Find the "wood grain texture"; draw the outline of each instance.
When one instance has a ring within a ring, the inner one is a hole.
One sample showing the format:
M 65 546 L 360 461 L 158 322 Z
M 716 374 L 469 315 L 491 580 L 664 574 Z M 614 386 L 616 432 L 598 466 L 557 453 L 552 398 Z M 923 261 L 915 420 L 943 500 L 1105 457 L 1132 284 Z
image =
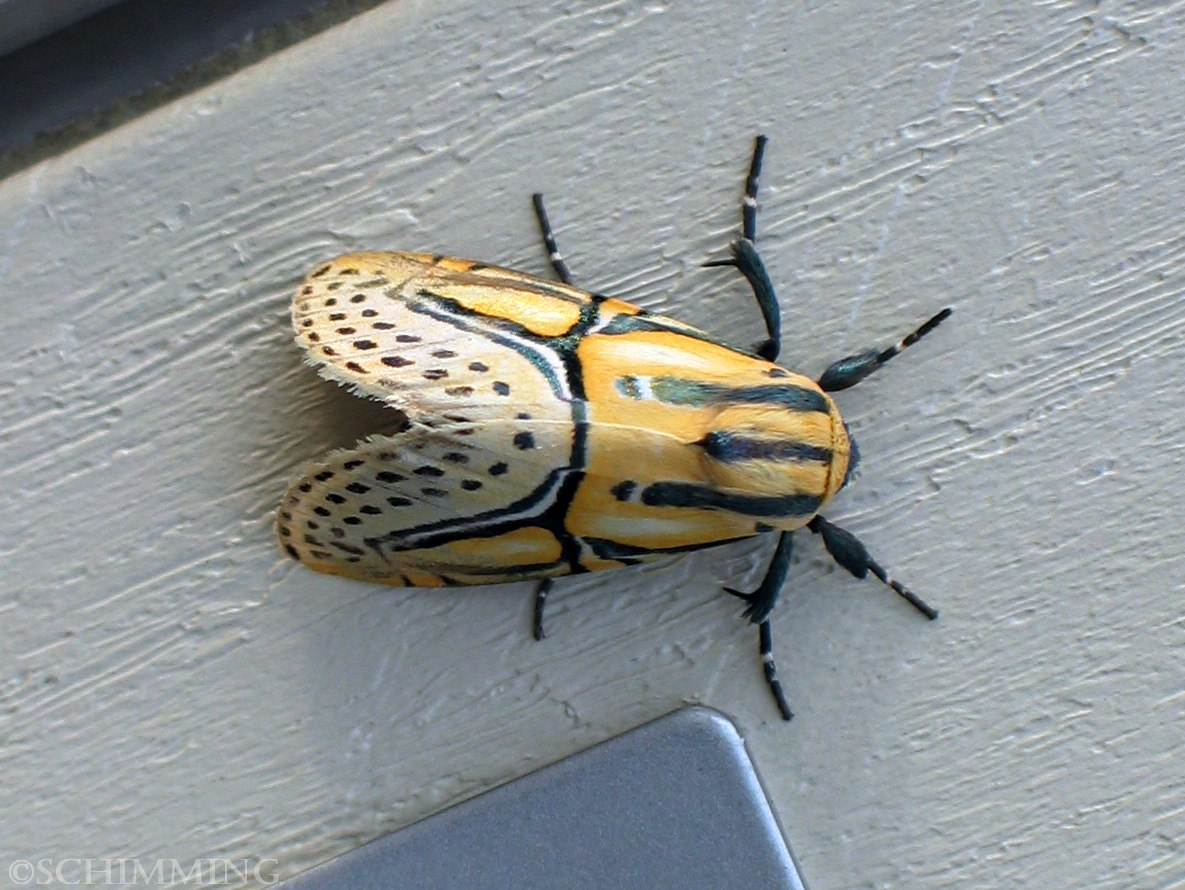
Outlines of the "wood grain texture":
M 1180 755 L 1185 659 L 1181 365 L 1185 355 L 1180 88 L 1185 16 L 1176 3 L 839 3 L 810 10 L 758 3 L 503 4 L 412 1 L 390 3 L 0 184 L 0 621 L 0 766 L 5 798 L 0 863 L 43 857 L 271 857 L 283 877 L 692 700 L 723 709 L 741 726 L 811 887 L 1185 887 L 1185 762 Z M 552 594 L 547 641 L 529 641 L 530 585 L 451 592 L 395 591 L 312 573 L 282 556 L 271 534 L 272 510 L 305 458 L 393 424 L 384 411 L 316 378 L 292 344 L 286 316 L 290 291 L 314 263 L 356 249 L 431 250 L 545 272 L 528 196 L 542 190 L 576 281 L 747 343 L 762 336 L 760 317 L 737 276 L 698 265 L 723 254 L 738 225 L 741 179 L 755 132 L 769 134 L 758 239 L 785 306 L 783 357 L 811 375 L 840 355 L 890 343 L 946 303 L 956 311 L 938 332 L 838 401 L 863 451 L 862 474 L 828 510 L 943 615 L 930 625 L 876 584 L 849 579 L 805 536 L 773 624 L 780 670 L 798 718 L 782 726 L 755 664 L 756 636 L 718 586 L 757 579 L 769 548 L 754 543 L 565 583 Z

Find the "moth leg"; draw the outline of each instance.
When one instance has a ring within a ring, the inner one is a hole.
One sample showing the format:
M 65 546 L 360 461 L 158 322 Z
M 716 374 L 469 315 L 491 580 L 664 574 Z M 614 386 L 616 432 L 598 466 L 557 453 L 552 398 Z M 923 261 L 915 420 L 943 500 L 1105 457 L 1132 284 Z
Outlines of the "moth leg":
M 764 578 L 756 589 L 748 594 L 729 587 L 723 588 L 726 592 L 747 602 L 743 615 L 756 625 L 767 620 L 775 605 L 788 573 L 792 552 L 792 532 L 782 532 Z
M 730 246 L 732 258 L 703 263 L 705 267 L 731 266 L 737 268 L 750 284 L 764 319 L 769 339 L 757 345 L 756 354 L 771 361 L 776 359 L 780 351 L 781 312 L 779 304 L 764 264 L 755 246 L 757 199 L 758 184 L 767 137 L 759 135 L 756 139 L 742 204 L 742 236 Z
M 746 593 L 728 587 L 724 588 L 726 592 L 747 602 L 744 614 L 751 622 L 759 625 L 759 651 L 765 678 L 784 720 L 790 720 L 793 715 L 787 703 L 772 654 L 772 637 L 768 618 L 776 602 L 789 570 L 792 551 L 791 532 L 782 532 L 766 574 L 756 590 Z
M 912 345 L 935 328 L 953 312 L 949 307 L 942 310 L 896 344 L 888 349 L 881 351 L 873 349 L 835 361 L 825 371 L 817 381 L 821 389 L 830 392 L 839 391 L 853 386 L 878 369 L 903 350 Z
M 787 703 L 782 685 L 777 676 L 777 671 L 772 652 L 772 635 L 770 629 L 770 624 L 768 620 L 759 623 L 759 651 L 766 680 L 782 717 L 786 721 L 790 721 L 793 717 L 793 713 Z
M 572 277 L 558 248 L 550 222 L 545 209 L 541 193 L 533 193 L 532 198 L 533 205 L 537 217 L 544 243 L 549 255 L 549 260 L 559 279 L 566 284 L 572 284 Z
M 540 642 L 545 636 L 543 622 L 543 614 L 548 594 L 554 581 L 549 578 L 541 581 L 536 589 L 534 597 L 532 630 L 534 639 Z
M 817 515 L 807 524 L 810 531 L 820 535 L 826 548 L 836 562 L 856 577 L 863 580 L 869 571 L 912 605 L 928 619 L 935 620 L 939 613 L 906 587 L 895 580 L 872 558 L 863 544 L 851 533 Z

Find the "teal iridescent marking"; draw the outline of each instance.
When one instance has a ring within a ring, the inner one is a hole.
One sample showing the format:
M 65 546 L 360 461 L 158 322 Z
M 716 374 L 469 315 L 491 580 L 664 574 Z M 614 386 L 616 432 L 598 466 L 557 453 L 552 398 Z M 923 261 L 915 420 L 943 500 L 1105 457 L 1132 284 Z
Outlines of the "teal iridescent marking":
M 649 389 L 654 398 L 663 403 L 696 408 L 732 404 L 767 404 L 794 411 L 829 413 L 829 407 L 825 396 L 818 391 L 790 384 L 776 384 L 738 387 L 669 376 L 649 378 Z M 644 397 L 644 390 L 638 377 L 629 375 L 615 379 L 616 390 L 629 399 L 640 400 Z

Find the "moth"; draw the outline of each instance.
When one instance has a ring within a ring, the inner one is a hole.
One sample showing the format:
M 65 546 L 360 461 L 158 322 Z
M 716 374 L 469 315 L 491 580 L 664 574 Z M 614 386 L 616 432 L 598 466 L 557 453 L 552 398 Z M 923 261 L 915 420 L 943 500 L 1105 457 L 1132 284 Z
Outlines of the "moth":
M 895 345 L 842 357 L 814 379 L 779 365 L 781 316 L 775 291 L 756 247 L 756 192 L 767 138 L 758 136 L 744 190 L 741 233 L 728 258 L 703 265 L 735 267 L 749 284 L 764 319 L 768 337 L 752 350 L 733 347 L 689 324 L 574 286 L 538 193 L 532 200 L 557 281 L 485 263 L 426 253 L 370 252 L 348 254 L 316 267 L 298 288 L 291 308 L 297 343 L 321 375 L 403 412 L 408 426 L 393 435 L 376 435 L 319 459 L 294 482 L 278 510 L 277 533 L 287 554 L 318 571 L 398 586 L 432 587 L 536 580 L 534 636 L 543 637 L 543 611 L 551 578 L 623 567 L 766 533 L 778 538 L 768 569 L 755 591 L 725 590 L 745 602 L 744 615 L 757 626 L 764 674 L 784 720 L 792 717 L 773 659 L 769 617 L 790 569 L 792 532 L 803 527 L 818 535 L 837 562 L 858 578 L 873 574 L 930 619 L 938 613 L 882 569 L 857 538 L 819 514 L 851 477 L 860 455 L 831 393 L 853 386 L 940 324 L 952 310 L 943 309 Z

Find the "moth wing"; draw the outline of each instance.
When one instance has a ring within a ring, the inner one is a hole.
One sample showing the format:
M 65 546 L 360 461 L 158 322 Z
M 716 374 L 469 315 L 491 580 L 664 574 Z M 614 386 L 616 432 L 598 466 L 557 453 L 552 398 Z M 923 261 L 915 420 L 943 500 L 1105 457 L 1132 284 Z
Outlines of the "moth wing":
M 305 470 L 289 489 L 277 513 L 277 533 L 288 554 L 318 571 L 392 585 L 429 587 L 450 584 L 483 584 L 565 574 L 572 570 L 563 552 L 561 519 L 546 514 L 571 472 L 572 428 L 565 424 L 526 424 L 505 421 L 432 428 L 415 424 L 398 434 L 367 438 L 352 449 L 333 452 Z
M 423 254 L 374 252 L 342 256 L 314 270 L 297 291 L 291 307 L 297 342 L 322 375 L 352 387 L 357 393 L 388 403 L 415 418 L 460 416 L 468 420 L 513 417 L 517 405 L 534 405 L 536 419 L 561 420 L 570 415 L 570 393 L 565 369 L 545 340 L 565 334 L 578 324 L 592 298 L 579 290 L 501 268 Z

